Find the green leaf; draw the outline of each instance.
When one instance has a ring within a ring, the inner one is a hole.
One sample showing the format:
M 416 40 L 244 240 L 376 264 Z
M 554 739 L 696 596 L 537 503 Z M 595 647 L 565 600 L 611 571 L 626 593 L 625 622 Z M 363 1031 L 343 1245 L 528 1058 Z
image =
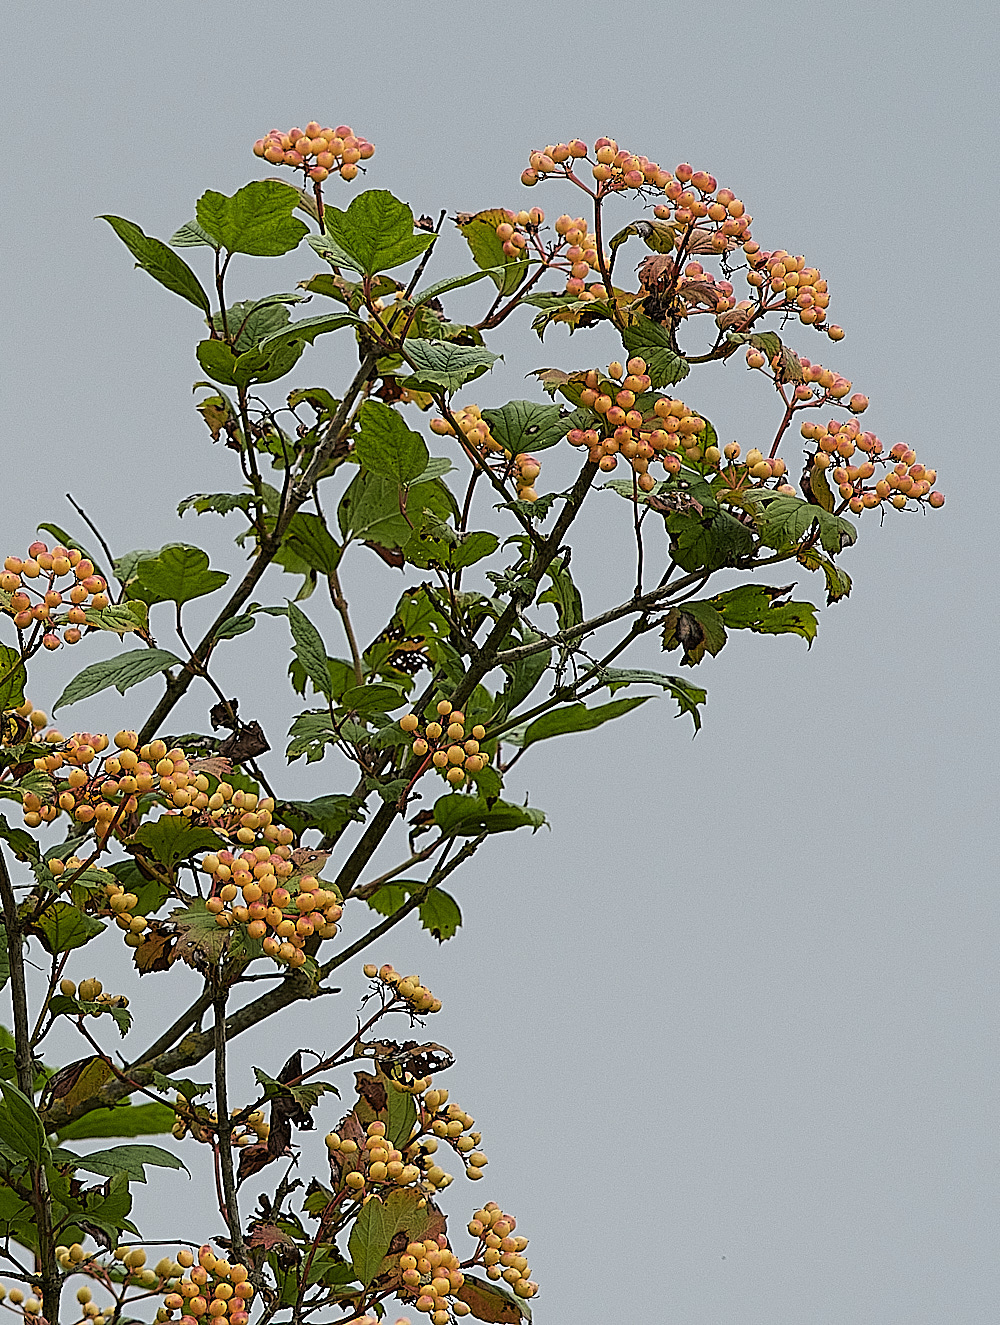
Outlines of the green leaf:
M 52 955 L 67 952 L 82 946 L 96 937 L 106 929 L 106 925 L 95 918 L 87 915 L 76 907 L 65 901 L 57 900 L 49 905 L 32 926 L 32 932 L 37 935 L 45 948 Z
M 0 709 L 6 710 L 19 707 L 23 704 L 25 699 L 24 690 L 27 683 L 27 675 L 19 651 L 0 643 Z
M 501 740 L 525 749 L 540 740 L 575 732 L 588 731 L 625 714 L 646 702 L 651 696 L 637 696 L 623 699 L 592 707 L 579 703 L 558 707 L 542 715 L 533 721 L 502 734 Z
M 345 492 L 338 508 L 338 521 L 345 538 L 371 541 L 387 547 L 404 547 L 421 525 L 421 514 L 429 510 L 445 521 L 454 511 L 454 499 L 441 480 L 412 484 L 405 492 L 406 516 L 401 513 L 401 505 L 404 495 L 396 480 L 361 469 Z
M 136 264 L 168 289 L 184 298 L 203 311 L 207 318 L 212 314 L 208 296 L 190 267 L 165 244 L 160 240 L 146 236 L 138 226 L 126 219 L 110 215 L 104 215 L 99 218 L 107 221 L 136 259 Z
M 400 1189 L 390 1192 L 386 1199 L 374 1195 L 363 1204 L 351 1232 L 348 1247 L 353 1263 L 355 1275 L 365 1287 L 379 1274 L 393 1238 L 398 1230 L 410 1230 L 413 1226 L 414 1215 L 422 1213 L 416 1211 L 416 1193 L 411 1190 Z
M 209 190 L 197 201 L 196 214 L 199 225 L 222 246 L 230 251 L 256 256 L 279 256 L 295 248 L 307 232 L 307 225 L 291 216 L 299 201 L 296 192 L 284 183 L 273 180 L 260 180 L 248 184 L 231 197 Z
M 448 571 L 456 571 L 468 568 L 494 553 L 499 545 L 497 536 L 487 531 L 474 531 L 458 534 L 443 522 L 428 518 L 417 534 L 405 544 L 406 561 L 421 568 L 433 567 Z M 447 529 L 449 537 L 434 537 L 436 531 Z
M 492 436 L 507 451 L 514 455 L 525 452 L 537 452 L 556 445 L 575 424 L 557 405 L 539 403 L 526 400 L 514 400 L 499 408 L 482 410 L 482 416 L 489 426 Z
M 71 1155 L 76 1168 L 108 1177 L 124 1172 L 131 1181 L 146 1183 L 145 1165 L 174 1169 L 182 1169 L 189 1172 L 181 1160 L 171 1153 L 157 1146 L 141 1144 L 137 1145 L 125 1145 L 91 1152 L 83 1156 Z M 61 1157 L 57 1154 L 55 1158 L 58 1163 Z
M 129 1187 L 129 1177 L 124 1171 L 111 1177 L 106 1185 L 106 1196 L 103 1192 L 88 1199 L 86 1210 L 86 1219 L 88 1223 L 97 1224 L 116 1244 L 122 1231 L 136 1232 L 135 1226 L 127 1219 L 132 1203 Z
M 680 647 L 683 651 L 681 661 L 683 665 L 695 665 L 703 659 L 705 652 L 716 656 L 725 645 L 727 636 L 721 615 L 711 603 L 695 601 L 671 609 L 663 623 L 663 647 L 667 652 Z
M 451 895 L 436 887 L 430 891 L 417 910 L 423 927 L 440 943 L 453 937 L 462 923 L 461 911 L 456 901 Z
M 503 296 L 511 296 L 527 277 L 530 265 L 527 258 L 506 254 L 503 249 L 503 243 L 496 234 L 496 227 L 503 222 L 509 222 L 510 218 L 505 210 L 497 208 L 479 212 L 467 220 L 458 223 L 458 228 L 468 244 L 474 260 L 479 267 L 490 276 Z
M 350 821 L 360 821 L 362 817 L 356 800 L 351 796 L 343 794 L 332 794 L 309 801 L 294 801 L 287 803 L 306 821 L 304 826 L 318 828 L 325 836 L 337 836 Z
M 301 356 L 305 338 L 285 337 L 282 332 L 257 347 L 240 355 L 232 371 L 235 384 L 239 387 L 244 388 L 254 383 L 262 384 L 276 380 L 290 372 Z
M 172 247 L 183 247 L 206 246 L 218 251 L 220 246 L 214 238 L 195 221 L 190 221 L 179 228 L 171 237 L 169 242 Z
M 253 502 L 253 493 L 238 493 L 193 494 L 178 504 L 178 515 L 183 515 L 187 510 L 194 509 L 197 514 L 209 512 L 217 513 L 223 516 L 237 509 L 247 514 Z
M 117 634 L 121 637 L 128 633 L 148 630 L 148 605 L 139 599 L 110 605 L 106 608 L 100 610 L 89 608 L 85 610 L 87 623 L 97 628 Z
M 148 879 L 140 870 L 132 857 L 113 863 L 108 870 L 126 891 L 136 895 L 137 901 L 134 913 L 149 916 L 154 915 L 164 903 L 170 894 L 170 888 L 167 882 L 156 879 Z
M 94 1110 L 73 1121 L 58 1133 L 59 1142 L 96 1138 L 161 1134 L 168 1133 L 176 1120 L 175 1112 L 167 1105 L 155 1102 L 133 1105 L 127 1099 L 108 1110 Z
M 700 729 L 702 720 L 697 707 L 706 703 L 707 695 L 705 689 L 693 685 L 682 678 L 644 669 L 628 669 L 602 668 L 600 675 L 601 683 L 607 685 L 613 695 L 617 689 L 634 684 L 648 684 L 655 685 L 668 692 L 678 703 L 678 717 L 687 712 L 692 718 L 696 732 Z
M 849 595 L 853 583 L 849 574 L 814 547 L 801 550 L 797 557 L 798 562 L 813 572 L 819 568 L 824 572 L 827 592 L 827 605 L 831 605 Z
M 42 1163 L 48 1156 L 48 1144 L 44 1128 L 32 1101 L 12 1083 L 0 1078 L 0 1091 L 3 1095 L 3 1102 L 0 1106 L 0 1135 L 5 1143 L 18 1153 L 36 1164 Z
M 317 692 L 331 697 L 331 687 L 326 650 L 319 632 L 310 620 L 295 603 L 289 601 L 287 614 L 294 645 L 295 654 Z
M 458 793 L 452 793 L 439 798 L 434 807 L 434 822 L 445 835 L 477 836 L 483 833 L 511 831 L 521 827 L 530 827 L 534 832 L 546 822 L 544 813 L 537 809 L 501 801 L 489 805 L 485 800 Z
M 68 684 L 53 706 L 53 712 L 60 707 L 71 705 L 113 685 L 122 695 L 128 689 L 173 666 L 183 666 L 182 660 L 169 651 L 158 649 L 137 649 L 91 665 L 79 673 Z
M 551 587 L 539 596 L 538 603 L 554 603 L 560 629 L 566 629 L 576 625 L 583 620 L 583 612 L 582 599 L 562 558 L 554 558 L 545 572 L 552 582 Z
M 833 515 L 800 498 L 762 491 L 753 495 L 754 504 L 762 508 L 757 518 L 761 540 L 768 546 L 781 551 L 800 542 L 817 527 L 821 545 L 825 551 L 835 554 L 856 542 L 857 533 L 853 524 L 845 518 Z
M 331 536 L 323 519 L 317 515 L 299 511 L 293 516 L 283 540 L 283 546 L 287 546 L 308 566 L 327 577 L 336 572 L 343 551 Z
M 453 897 L 439 888 L 434 888 L 418 906 L 418 914 L 423 928 L 441 943 L 454 936 L 461 924 L 461 911 Z M 387 916 L 392 915 L 406 903 L 407 898 L 424 887 L 421 881 L 402 879 L 382 887 L 368 899 L 369 906 L 379 914 Z
M 639 356 L 646 360 L 648 373 L 653 388 L 661 388 L 681 381 L 690 371 L 689 366 L 673 345 L 670 331 L 644 315 L 639 315 L 637 321 L 622 331 L 623 344 L 631 356 Z
M 406 341 L 406 358 L 414 370 L 413 376 L 399 379 L 408 389 L 433 391 L 442 389 L 449 394 L 488 371 L 501 356 L 479 347 L 463 347 L 451 343 L 413 338 Z
M 817 610 L 811 602 L 782 602 L 776 601 L 790 591 L 790 586 L 783 588 L 755 584 L 745 585 L 715 596 L 710 600 L 728 628 L 745 628 L 762 634 L 798 633 L 810 643 L 817 633 Z
M 251 614 L 242 614 L 237 616 L 230 618 L 217 628 L 214 633 L 214 637 L 218 640 L 235 638 L 247 632 L 255 626 L 255 617 Z
M 355 450 L 363 468 L 381 476 L 395 480 L 401 488 L 417 480 L 426 469 L 429 459 L 428 449 L 422 437 L 409 429 L 397 411 L 380 402 L 369 400 L 363 403 L 359 411 L 359 424 Z
M 460 276 L 443 279 L 425 288 L 413 298 L 414 307 L 419 307 L 447 292 L 476 282 L 488 276 L 494 279 L 502 278 L 506 271 L 506 266 L 496 266 Z
M 203 371 L 214 381 L 229 386 L 237 386 L 235 374 L 237 355 L 224 341 L 217 339 L 205 339 L 196 346 L 196 356 Z
M 220 838 L 213 830 L 192 825 L 189 819 L 179 815 L 162 815 L 157 820 L 142 824 L 128 841 L 146 848 L 159 863 L 172 870 L 179 861 L 188 859 L 198 852 L 219 850 Z
M 322 759 L 326 752 L 326 746 L 334 743 L 337 738 L 329 713 L 325 711 L 307 711 L 295 716 L 289 732 L 290 739 L 286 751 L 286 757 L 290 762 L 306 754 L 308 764 Z
M 319 335 L 338 330 L 347 326 L 356 326 L 361 324 L 361 319 L 352 313 L 319 315 L 299 320 L 264 338 L 258 347 L 262 350 L 271 350 L 286 346 L 304 343 L 312 344 Z
M 215 315 L 212 324 L 216 332 L 230 342 L 238 355 L 260 346 L 262 341 L 278 332 L 288 324 L 290 317 L 288 304 L 303 302 L 307 296 L 295 293 L 279 293 L 252 300 L 238 302 L 227 308 L 225 322 L 220 314 Z
M 183 544 L 169 544 L 160 550 L 156 558 L 141 561 L 136 568 L 136 579 L 140 590 L 131 596 L 141 596 L 149 603 L 169 601 L 181 604 L 216 591 L 228 581 L 229 576 L 225 572 L 209 570 L 209 555 L 199 548 Z
M 353 259 L 352 269 L 369 276 L 405 264 L 423 253 L 438 237 L 434 234 L 414 234 L 413 214 L 410 207 L 385 190 L 367 190 L 354 198 L 346 212 L 327 206 L 324 215 L 324 225 L 328 238 Z
M 736 565 L 743 558 L 752 554 L 754 544 L 751 530 L 727 511 L 717 510 L 701 516 L 691 513 L 672 513 L 666 516 L 666 526 L 671 538 L 671 554 L 678 565 L 689 572 L 703 569 L 710 572 L 726 566 Z
M 345 709 L 362 714 L 390 712 L 405 702 L 406 696 L 401 688 L 387 683 L 373 682 L 366 685 L 353 687 L 342 694 L 340 702 Z

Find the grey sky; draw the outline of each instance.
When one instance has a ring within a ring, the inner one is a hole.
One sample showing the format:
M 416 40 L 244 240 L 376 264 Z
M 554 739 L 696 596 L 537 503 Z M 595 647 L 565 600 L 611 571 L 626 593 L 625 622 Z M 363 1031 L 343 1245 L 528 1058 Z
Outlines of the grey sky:
M 214 565 L 238 569 L 231 528 L 215 516 L 170 518 L 180 498 L 232 484 L 230 465 L 191 409 L 197 314 L 139 272 L 97 213 L 116 212 L 167 238 L 209 186 L 228 193 L 261 173 L 249 146 L 272 126 L 347 121 L 377 145 L 366 183 L 391 189 L 421 213 L 537 203 L 553 216 L 576 201 L 564 189 L 523 190 L 517 180 L 533 146 L 605 133 L 669 167 L 688 159 L 744 198 L 761 244 L 806 254 L 831 283 L 831 317 L 849 332 L 839 347 L 803 328 L 792 344 L 849 376 L 873 401 L 865 420 L 889 443 L 906 439 L 937 472 L 949 504 L 936 514 L 862 518 L 860 545 L 843 560 L 856 585 L 848 602 L 823 612 L 818 640 L 739 638 L 691 677 L 711 691 L 704 730 L 695 741 L 663 702 L 592 735 L 541 747 L 520 764 L 513 789 L 548 811 L 553 831 L 496 842 L 456 886 L 466 925 L 443 951 L 414 931 L 385 942 L 378 958 L 417 971 L 446 1002 L 432 1033 L 459 1055 L 446 1084 L 483 1127 L 488 1181 L 447 1192 L 458 1227 L 490 1195 L 517 1214 L 541 1288 L 537 1322 L 675 1321 L 682 1325 L 980 1325 L 997 1317 L 996 622 L 992 400 L 996 339 L 990 250 L 997 211 L 996 12 L 988 4 L 665 4 L 336 5 L 40 3 L 8 18 L 5 82 L 5 552 L 26 547 L 40 519 L 78 527 L 63 497 L 68 484 L 121 550 L 182 538 L 212 549 Z M 605 364 L 615 347 L 607 332 L 537 340 L 526 330 L 497 339 L 507 362 L 466 397 L 485 404 L 524 394 L 531 367 Z M 277 622 L 265 622 L 221 664 L 280 749 L 293 706 L 282 692 L 286 642 Z M 748 448 L 774 429 L 772 404 L 735 361 L 689 378 L 684 397 Z M 597 610 L 631 568 L 627 507 L 609 495 L 591 514 L 592 542 L 575 564 Z M 218 1232 L 210 1194 L 174 1176 L 139 1201 L 156 1236 Z M 343 572 L 368 638 L 397 580 L 361 553 Z M 345 994 L 301 1015 L 301 1042 L 322 1048 L 346 1038 L 361 975 L 345 977 Z M 89 700 L 60 720 L 111 732 L 151 704 L 152 683 L 128 696 Z M 234 275 L 233 296 L 267 292 L 316 269 L 305 251 L 270 266 L 247 259 Z M 31 696 L 45 707 L 73 672 L 102 653 L 89 642 L 33 668 Z M 310 349 L 296 384 L 337 383 L 349 353 Z M 295 1032 L 266 1029 L 246 1057 L 273 1072 Z M 332 760 L 290 778 L 305 795 L 334 790 Z M 175 729 L 204 728 L 202 695 L 189 699 Z M 435 260 L 438 277 L 460 269 L 460 243 Z M 540 486 L 551 491 L 561 470 L 549 451 Z M 334 616 L 317 605 L 316 617 L 339 652 Z M 137 999 L 156 1016 L 167 984 Z M 274 574 L 266 591 L 277 602 L 293 582 Z M 650 643 L 636 658 L 675 670 Z

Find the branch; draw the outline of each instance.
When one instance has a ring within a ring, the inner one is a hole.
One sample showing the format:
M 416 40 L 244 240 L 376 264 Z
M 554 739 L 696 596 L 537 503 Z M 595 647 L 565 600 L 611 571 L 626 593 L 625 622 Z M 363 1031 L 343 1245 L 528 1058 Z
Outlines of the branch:
M 217 630 L 243 607 L 280 547 L 282 538 L 298 508 L 306 501 L 328 462 L 334 456 L 350 417 L 354 402 L 363 389 L 377 363 L 378 355 L 371 353 L 365 356 L 322 440 L 303 474 L 290 486 L 285 507 L 273 531 L 260 545 L 257 555 L 240 584 L 194 651 L 193 661 L 202 664 L 211 651 Z M 172 680 L 168 681 L 165 694 L 149 716 L 140 733 L 140 742 L 146 742 L 157 732 L 168 715 L 186 692 L 196 674 L 188 665 Z

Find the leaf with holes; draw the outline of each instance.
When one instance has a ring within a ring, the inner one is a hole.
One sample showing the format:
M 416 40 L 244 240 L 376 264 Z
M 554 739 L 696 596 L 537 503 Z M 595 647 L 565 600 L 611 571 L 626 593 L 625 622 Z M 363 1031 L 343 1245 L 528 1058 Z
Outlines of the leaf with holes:
M 493 437 L 502 447 L 513 455 L 525 452 L 537 452 L 558 444 L 574 424 L 573 420 L 564 414 L 558 405 L 541 403 L 525 400 L 513 400 L 499 408 L 482 410 L 482 416 L 489 426 Z

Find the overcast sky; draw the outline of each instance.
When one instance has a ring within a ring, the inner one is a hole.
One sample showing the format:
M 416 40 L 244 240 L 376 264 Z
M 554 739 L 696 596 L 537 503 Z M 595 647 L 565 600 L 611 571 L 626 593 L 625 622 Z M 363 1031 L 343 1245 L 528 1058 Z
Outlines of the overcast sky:
M 97 213 L 114 212 L 168 238 L 207 187 L 228 193 L 261 173 L 250 144 L 273 126 L 348 122 L 377 145 L 365 183 L 391 189 L 418 213 L 539 204 L 555 216 L 575 199 L 518 183 L 530 149 L 603 133 L 669 167 L 687 159 L 744 198 L 761 245 L 805 254 L 831 284 L 831 317 L 849 332 L 839 347 L 802 327 L 792 344 L 852 379 L 873 401 L 865 423 L 935 467 L 948 504 L 938 513 L 863 517 L 859 545 L 843 559 L 856 584 L 850 600 L 823 612 L 818 641 L 740 637 L 691 676 L 711 693 L 698 739 L 663 700 L 597 733 L 543 746 L 520 762 L 510 790 L 547 810 L 552 830 L 492 842 L 455 886 L 466 925 L 443 950 L 415 929 L 386 939 L 376 956 L 418 973 L 446 1002 L 430 1031 L 459 1057 L 445 1083 L 483 1127 L 488 1181 L 447 1192 L 457 1229 L 488 1196 L 515 1212 L 530 1242 L 538 1324 L 819 1325 L 981 1325 L 997 1316 L 997 657 L 993 385 L 997 345 L 992 250 L 997 209 L 996 10 L 986 3 L 670 4 L 336 5 L 40 3 L 9 16 L 3 82 L 7 185 L 3 198 L 5 551 L 23 551 L 42 519 L 77 529 L 66 487 L 107 530 L 117 552 L 183 538 L 211 549 L 213 566 L 239 570 L 231 522 L 171 513 L 187 494 L 235 485 L 231 454 L 215 449 L 192 407 L 198 314 L 141 274 Z M 507 360 L 466 397 L 484 405 L 531 393 L 529 369 L 605 364 L 616 350 L 609 332 L 535 340 L 524 319 L 494 345 Z M 219 663 L 280 752 L 291 713 L 281 622 L 266 620 Z M 683 395 L 746 449 L 774 430 L 772 402 L 736 361 L 690 376 Z M 576 564 L 588 607 L 606 605 L 630 572 L 628 507 L 596 496 Z M 274 1072 L 293 1041 L 321 1049 L 346 1039 L 362 977 L 345 972 L 343 995 L 260 1032 L 244 1058 Z M 207 1237 L 221 1230 L 206 1180 L 172 1175 L 137 1203 L 153 1236 Z M 397 580 L 362 549 L 342 570 L 366 639 L 379 627 Z M 149 712 L 157 681 L 121 698 L 112 691 L 60 716 L 63 725 L 113 731 Z M 234 262 L 234 297 L 286 289 L 318 268 L 306 249 L 278 263 Z M 77 668 L 114 649 L 91 641 L 32 667 L 30 694 L 46 707 Z M 350 342 L 307 350 L 293 384 L 339 386 L 350 367 Z M 331 758 L 282 784 L 313 796 L 347 785 Z M 205 697 L 193 689 L 173 729 L 205 729 Z M 136 1000 L 152 1019 L 177 992 L 164 978 Z M 462 245 L 450 240 L 434 263 L 437 278 L 461 269 Z M 343 652 L 332 612 L 317 599 L 314 614 L 334 652 Z M 293 583 L 276 573 L 264 582 L 269 601 L 280 602 Z M 548 451 L 539 488 L 555 488 L 562 462 Z M 122 964 L 116 940 L 93 958 L 103 972 Z M 651 642 L 635 661 L 676 671 Z M 338 206 L 359 189 L 336 185 Z

